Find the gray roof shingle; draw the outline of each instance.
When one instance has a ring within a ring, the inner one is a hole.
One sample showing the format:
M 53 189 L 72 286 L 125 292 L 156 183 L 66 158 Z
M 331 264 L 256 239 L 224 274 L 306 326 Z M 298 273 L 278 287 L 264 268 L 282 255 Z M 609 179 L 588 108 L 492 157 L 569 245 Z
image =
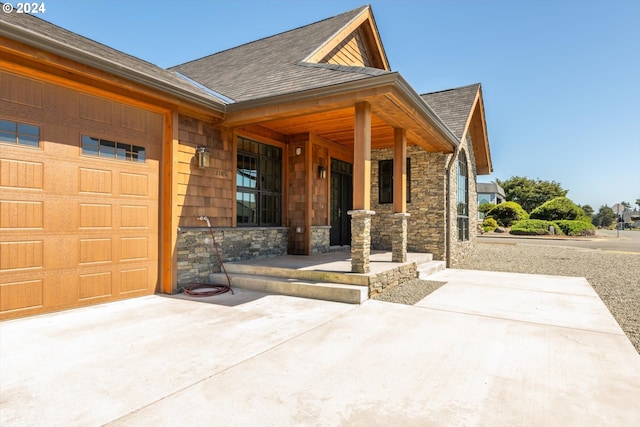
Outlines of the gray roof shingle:
M 476 83 L 467 86 L 424 94 L 421 95 L 422 99 L 429 105 L 451 131 L 460 139 L 462 138 L 468 118 L 471 113 L 471 109 L 477 93 L 480 88 L 480 83 Z
M 305 26 L 246 44 L 170 68 L 237 102 L 252 100 L 359 80 L 386 73 L 389 71 L 363 67 L 352 67 L 330 66 L 326 64 L 313 64 L 301 62 L 350 22 L 370 6 L 364 6 L 348 12 Z
M 477 188 L 476 189 L 478 193 L 485 193 L 492 194 L 496 193 L 504 197 L 505 197 L 505 193 L 503 188 L 498 184 L 494 182 L 489 182 L 491 183 L 478 183 L 476 184 Z

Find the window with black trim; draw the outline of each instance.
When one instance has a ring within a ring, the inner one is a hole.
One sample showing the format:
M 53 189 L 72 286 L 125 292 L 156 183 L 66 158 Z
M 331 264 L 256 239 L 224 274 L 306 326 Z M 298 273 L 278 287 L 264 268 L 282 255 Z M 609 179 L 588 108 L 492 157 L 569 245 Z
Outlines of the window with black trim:
M 282 198 L 282 152 L 281 148 L 276 147 L 239 137 L 238 142 L 236 182 L 237 187 L 236 200 L 236 225 L 257 226 L 281 226 Z
M 39 126 L 6 120 L 0 120 L 0 142 L 14 144 L 31 147 L 40 147 L 40 128 Z
M 82 154 L 112 159 L 136 162 L 145 162 L 146 156 L 146 150 L 144 147 L 130 144 L 82 135 Z
M 378 200 L 380 204 L 393 203 L 393 160 L 379 160 L 379 167 L 378 175 L 379 183 L 379 196 Z M 407 203 L 411 202 L 411 165 L 410 158 L 406 158 L 406 198 Z
M 462 149 L 458 156 L 457 167 L 457 218 L 458 240 L 463 241 L 469 240 L 469 211 L 468 207 L 469 203 L 468 174 L 468 168 L 465 151 Z

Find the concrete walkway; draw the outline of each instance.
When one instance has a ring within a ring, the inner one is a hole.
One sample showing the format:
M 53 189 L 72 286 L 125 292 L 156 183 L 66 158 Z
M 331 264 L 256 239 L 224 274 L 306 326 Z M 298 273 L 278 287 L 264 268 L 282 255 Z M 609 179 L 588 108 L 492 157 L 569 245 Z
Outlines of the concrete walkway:
M 0 323 L 0 426 L 188 425 L 232 426 L 426 426 L 484 425 L 497 426 L 640 426 L 640 357 L 585 279 L 455 270 L 445 270 L 432 278 L 449 282 L 413 307 L 370 300 L 359 306 L 242 291 L 200 301 L 154 296 Z

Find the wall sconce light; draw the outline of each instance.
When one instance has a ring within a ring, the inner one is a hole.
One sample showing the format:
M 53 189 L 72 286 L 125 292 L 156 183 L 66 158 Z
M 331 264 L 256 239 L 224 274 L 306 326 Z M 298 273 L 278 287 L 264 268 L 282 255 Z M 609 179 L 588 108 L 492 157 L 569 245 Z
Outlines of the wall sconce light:
M 198 162 L 198 167 L 201 168 L 208 168 L 210 165 L 210 154 L 207 148 L 203 146 L 198 146 L 195 151 Z
M 321 179 L 326 179 L 327 175 L 327 171 L 325 167 L 323 166 L 318 166 L 318 177 Z
M 295 151 L 296 155 L 301 155 L 302 150 L 301 147 L 296 147 Z

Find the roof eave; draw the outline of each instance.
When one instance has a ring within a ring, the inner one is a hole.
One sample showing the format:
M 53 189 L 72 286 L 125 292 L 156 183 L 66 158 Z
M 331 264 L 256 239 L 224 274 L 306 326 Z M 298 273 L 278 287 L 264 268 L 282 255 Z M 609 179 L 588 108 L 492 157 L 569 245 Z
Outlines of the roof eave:
M 274 96 L 251 100 L 237 102 L 226 107 L 229 114 L 251 109 L 311 100 L 319 98 L 371 89 L 380 88 L 386 86 L 395 87 L 403 96 L 405 102 L 421 116 L 439 131 L 450 144 L 450 149 L 454 150 L 459 143 L 456 136 L 399 73 L 391 72 L 378 76 L 374 76 L 353 81 L 296 92 L 292 92 Z
M 456 135 L 446 125 L 435 112 L 426 102 L 409 84 L 399 73 L 398 78 L 397 86 L 407 97 L 407 99 L 416 110 L 420 112 L 451 144 L 451 150 L 456 149 L 460 142 Z
M 217 100 L 214 100 L 163 82 L 149 75 L 123 66 L 83 51 L 73 48 L 51 39 L 5 22 L 0 22 L 0 35 L 13 40 L 90 67 L 122 77 L 133 82 L 174 96 L 182 100 L 194 103 L 202 107 L 210 108 L 222 114 L 225 110 L 225 104 Z

